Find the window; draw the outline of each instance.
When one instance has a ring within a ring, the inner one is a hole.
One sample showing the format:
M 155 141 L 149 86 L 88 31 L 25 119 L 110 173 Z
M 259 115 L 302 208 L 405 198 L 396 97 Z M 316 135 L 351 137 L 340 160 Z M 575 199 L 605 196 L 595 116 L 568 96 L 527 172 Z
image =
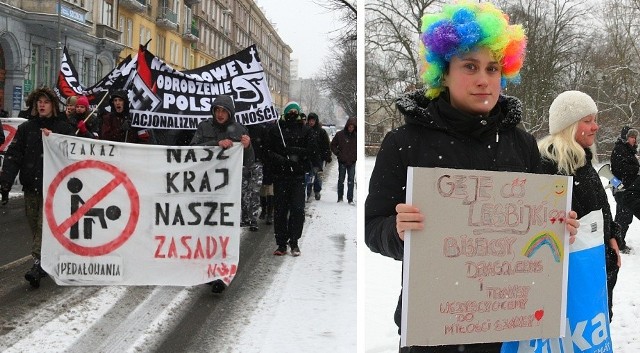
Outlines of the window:
M 188 47 L 183 47 L 183 54 L 182 52 L 183 60 L 182 65 L 185 69 L 189 69 L 191 68 L 190 64 L 191 54 L 190 56 L 190 51 Z
M 155 53 L 159 58 L 164 60 L 165 56 L 165 37 L 160 34 L 157 35 L 156 49 L 156 53 Z
M 170 40 L 170 55 L 169 59 L 172 64 L 177 64 L 178 62 L 177 58 L 178 52 L 177 54 L 178 48 L 178 46 L 176 42 L 172 40 Z
M 43 63 L 43 80 L 42 84 L 46 86 L 52 87 L 52 78 L 58 74 L 58 72 L 52 72 L 53 62 L 53 56 L 54 54 L 52 48 L 45 48 L 44 52 Z
M 125 38 L 125 20 L 124 16 L 119 16 L 118 19 L 118 30 L 122 33 L 121 38 L 121 43 L 124 44 Z
M 108 26 L 113 27 L 113 6 L 111 2 L 112 1 L 107 1 L 103 0 L 101 4 L 101 23 Z
M 128 18 L 127 19 L 127 26 L 126 30 L 127 38 L 127 42 L 124 44 L 130 47 L 132 46 L 133 28 L 133 23 L 132 19 Z
M 31 52 L 31 63 L 29 67 L 29 78 L 31 81 L 32 90 L 37 83 L 39 79 L 37 63 L 40 61 L 39 55 L 40 56 L 41 47 L 33 44 Z M 25 96 L 31 91 L 25 91 Z
M 93 84 L 91 81 L 92 63 L 92 59 L 89 57 L 85 57 L 83 62 L 82 83 L 85 87 L 87 87 Z

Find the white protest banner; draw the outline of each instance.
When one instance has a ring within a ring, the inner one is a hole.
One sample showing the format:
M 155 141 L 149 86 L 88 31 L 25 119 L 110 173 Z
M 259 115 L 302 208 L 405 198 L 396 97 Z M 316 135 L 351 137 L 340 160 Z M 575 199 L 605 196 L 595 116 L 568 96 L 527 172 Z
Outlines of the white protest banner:
M 20 118 L 0 118 L 0 122 L 2 126 L 2 132 L 4 133 L 5 139 L 4 143 L 0 145 L 0 152 L 6 152 L 9 145 L 13 140 L 17 131 L 17 127 L 21 124 L 26 121 L 26 119 Z
M 568 253 L 568 234 L 565 221 L 569 210 L 572 190 L 571 178 L 566 176 L 435 168 L 417 168 L 409 167 L 407 181 L 407 202 L 419 208 L 426 218 L 424 230 L 411 232 L 405 236 L 402 305 L 401 346 L 425 346 L 489 342 L 499 342 L 537 338 L 561 337 L 565 332 Z
M 188 147 L 139 145 L 87 139 L 55 134 L 43 137 L 44 153 L 44 211 L 42 253 L 42 267 L 61 285 L 171 285 L 190 286 L 222 278 L 228 285 L 237 271 L 240 234 L 242 146 L 238 144 L 227 150 L 216 147 Z
M 0 144 L 0 171 L 3 165 L 6 151 L 13 140 L 16 134 L 18 126 L 27 120 L 22 118 L 0 118 L 0 123 L 2 126 L 2 132 L 5 137 L 4 143 Z M 11 191 L 15 193 L 21 192 L 22 186 L 19 181 L 19 177 L 16 177 Z

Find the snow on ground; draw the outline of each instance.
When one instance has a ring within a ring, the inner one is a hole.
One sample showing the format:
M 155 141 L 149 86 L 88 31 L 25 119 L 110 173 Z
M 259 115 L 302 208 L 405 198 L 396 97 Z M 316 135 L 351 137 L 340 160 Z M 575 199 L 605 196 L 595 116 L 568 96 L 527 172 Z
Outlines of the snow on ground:
M 356 265 L 356 207 L 343 202 L 337 203 L 337 162 L 326 167 L 325 182 L 321 200 L 307 204 L 307 216 L 300 244 L 302 255 L 294 258 L 290 254 L 281 258 L 284 263 L 276 275 L 272 286 L 256 306 L 246 309 L 253 313 L 250 319 L 238 322 L 236 327 L 227 331 L 235 334 L 226 337 L 219 337 L 219 347 L 238 347 L 224 352 L 263 353 L 315 352 L 350 353 L 356 351 L 357 322 L 356 311 L 357 276 Z M 63 352 L 99 319 L 115 303 L 125 290 L 125 286 L 102 287 L 98 295 L 90 301 L 69 308 L 68 313 L 55 318 L 34 331 L 5 352 L 30 352 L 40 349 L 41 341 L 37 337 L 52 338 L 45 352 Z M 174 287 L 172 291 L 175 298 L 172 302 L 163 304 L 163 313 L 157 316 L 152 324 L 133 345 L 124 351 L 135 352 L 150 339 L 156 339 L 155 329 L 173 319 L 172 311 L 188 298 L 190 289 Z M 16 197 L 21 193 L 12 193 L 12 197 Z
M 325 172 L 324 182 L 321 201 L 313 200 L 307 207 L 307 216 L 302 237 L 299 244 L 303 255 L 296 258 L 289 255 L 283 257 L 284 264 L 279 270 L 273 283 L 273 287 L 258 304 L 258 309 L 246 327 L 240 329 L 238 347 L 242 347 L 241 352 L 279 353 L 288 352 L 322 353 L 326 352 L 339 353 L 356 352 L 356 258 L 356 207 L 349 205 L 345 202 L 337 203 L 337 163 L 333 162 Z
M 364 350 L 367 353 L 397 352 L 399 337 L 393 317 L 401 287 L 401 262 L 370 252 L 365 244 L 361 243 L 364 248 L 364 266 L 366 270 L 364 281 L 365 292 L 364 325 L 365 329 Z M 627 243 L 634 249 L 630 254 L 622 254 L 622 265 L 614 291 L 613 320 L 611 324 L 611 332 L 613 344 L 613 351 L 617 353 L 635 353 L 640 352 L 640 330 L 637 325 L 640 318 L 640 255 L 640 221 L 635 218 L 630 227 L 626 237 Z M 376 158 L 368 157 L 365 163 L 365 178 L 363 187 L 368 188 L 369 180 Z M 615 215 L 616 203 L 610 191 L 607 191 L 612 211 Z M 603 185 L 607 184 L 603 178 Z

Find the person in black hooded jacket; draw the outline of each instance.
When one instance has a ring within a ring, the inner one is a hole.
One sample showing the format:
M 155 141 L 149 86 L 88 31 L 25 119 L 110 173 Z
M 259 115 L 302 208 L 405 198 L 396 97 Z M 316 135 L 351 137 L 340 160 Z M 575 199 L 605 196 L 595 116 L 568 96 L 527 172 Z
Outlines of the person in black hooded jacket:
M 100 118 L 98 123 L 100 127 L 99 132 L 99 139 L 118 142 L 141 143 L 147 143 L 149 139 L 149 133 L 147 129 L 135 128 L 131 126 L 131 119 L 129 115 L 129 100 L 127 90 L 116 90 L 110 94 L 109 102 L 110 111 L 104 113 Z
M 2 196 L 3 203 L 8 200 L 8 194 L 17 175 L 23 187 L 26 217 L 33 237 L 32 254 L 34 261 L 32 268 L 25 274 L 25 278 L 35 288 L 39 287 L 40 279 L 47 275 L 40 265 L 42 237 L 43 191 L 43 153 L 42 134 L 51 132 L 69 135 L 73 135 L 75 131 L 74 127 L 67 122 L 66 115 L 60 111 L 60 103 L 54 91 L 46 86 L 32 92 L 33 104 L 29 119 L 25 122 L 18 126 L 16 134 L 7 150 L 0 178 L 0 192 Z
M 406 203 L 407 167 L 432 167 L 537 173 L 540 166 L 540 154 L 534 137 L 517 127 L 522 118 L 522 106 L 518 99 L 500 94 L 504 84 L 510 78 L 517 77 L 525 53 L 524 34 L 521 27 L 506 24 L 502 30 L 513 34 L 507 47 L 522 49 L 508 55 L 501 51 L 493 52 L 489 49 L 490 42 L 501 37 L 485 38 L 484 33 L 479 33 L 475 43 L 461 46 L 459 41 L 445 41 L 441 47 L 437 45 L 440 37 L 438 28 L 458 25 L 468 28 L 470 24 L 452 20 L 453 17 L 475 21 L 476 16 L 496 16 L 495 21 L 504 21 L 500 11 L 489 3 L 468 3 L 462 10 L 448 4 L 433 22 L 427 15 L 424 19 L 434 23 L 421 37 L 427 52 L 423 57 L 429 59 L 424 77 L 428 88 L 419 89 L 402 96 L 396 101 L 399 111 L 405 116 L 405 125 L 389 132 L 382 142 L 370 179 L 368 196 L 365 202 L 365 242 L 372 251 L 399 260 L 403 260 L 405 231 L 424 228 L 425 215 L 417 208 Z M 400 352 L 457 353 L 499 353 L 502 345 L 501 341 L 492 343 L 458 344 L 424 347 L 417 346 L 401 347 Z M 571 212 L 567 221 L 569 233 L 575 236 L 577 223 L 575 212 Z M 399 328 L 402 318 L 402 296 L 400 295 L 394 319 Z M 472 11 L 475 16 L 458 16 L 458 11 Z
M 608 199 L 599 176 L 592 164 L 592 160 L 596 160 L 593 150 L 597 131 L 599 127 L 596 121 L 597 107 L 594 101 L 585 93 L 578 91 L 565 91 L 557 96 L 551 105 L 549 112 L 549 135 L 542 139 L 538 143 L 542 158 L 541 165 L 541 171 L 545 174 L 573 175 L 573 186 L 571 207 L 577 214 L 578 220 L 584 220 L 584 225 L 591 225 L 597 221 L 601 221 L 602 229 L 594 229 L 589 226 L 588 232 L 602 232 L 605 251 L 609 315 L 610 321 L 613 316 L 613 290 L 617 280 L 618 271 L 621 264 L 619 249 L 620 239 L 618 225 L 613 221 Z
M 293 256 L 300 256 L 299 240 L 302 234 L 305 218 L 305 173 L 311 171 L 313 166 L 318 164 L 317 149 L 311 129 L 302 122 L 300 105 L 295 102 L 290 102 L 285 105 L 282 118 L 275 124 L 269 128 L 265 145 L 269 166 L 273 175 L 274 201 L 274 230 L 277 247 L 273 254 L 277 256 L 287 255 L 287 245 L 289 245 Z
M 637 144 L 638 130 L 626 126 L 622 128 L 620 138 L 616 141 L 610 158 L 611 164 L 611 171 L 617 178 L 621 180 L 623 185 L 627 186 L 631 186 L 636 179 L 640 170 L 640 164 L 637 157 Z M 629 253 L 631 249 L 626 243 L 626 234 L 630 225 L 633 220 L 633 212 L 624 205 L 623 198 L 625 194 L 624 190 L 613 189 L 613 194 L 616 201 L 616 210 L 615 221 L 620 227 L 620 252 L 625 253 Z

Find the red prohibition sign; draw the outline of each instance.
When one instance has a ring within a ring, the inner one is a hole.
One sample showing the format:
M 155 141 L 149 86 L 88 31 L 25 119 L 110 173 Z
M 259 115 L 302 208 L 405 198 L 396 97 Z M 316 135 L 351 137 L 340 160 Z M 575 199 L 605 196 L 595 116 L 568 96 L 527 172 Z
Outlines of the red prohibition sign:
M 13 139 L 16 133 L 16 128 L 10 125 L 6 124 L 0 124 L 3 130 L 7 131 L 5 142 L 1 145 L 0 146 L 0 152 L 5 151 L 10 143 Z
M 138 221 L 140 203 L 137 191 L 130 179 L 121 171 L 114 166 L 103 162 L 92 160 L 85 160 L 70 165 L 61 170 L 51 183 L 46 196 L 44 208 L 45 215 L 51 230 L 56 239 L 67 249 L 78 255 L 85 256 L 98 256 L 107 254 L 115 250 L 128 240 L 133 233 Z M 82 246 L 73 242 L 69 238 L 65 236 L 65 232 L 74 224 L 78 222 L 89 210 L 108 195 L 112 190 L 121 185 L 124 187 L 131 202 L 131 213 L 128 221 L 125 227 L 118 237 L 108 243 L 94 247 L 90 247 Z M 113 179 L 98 191 L 95 195 L 90 198 L 72 215 L 61 223 L 57 224 L 53 212 L 53 198 L 58 187 L 64 178 L 73 172 L 88 168 L 92 168 L 102 170 L 113 175 Z

